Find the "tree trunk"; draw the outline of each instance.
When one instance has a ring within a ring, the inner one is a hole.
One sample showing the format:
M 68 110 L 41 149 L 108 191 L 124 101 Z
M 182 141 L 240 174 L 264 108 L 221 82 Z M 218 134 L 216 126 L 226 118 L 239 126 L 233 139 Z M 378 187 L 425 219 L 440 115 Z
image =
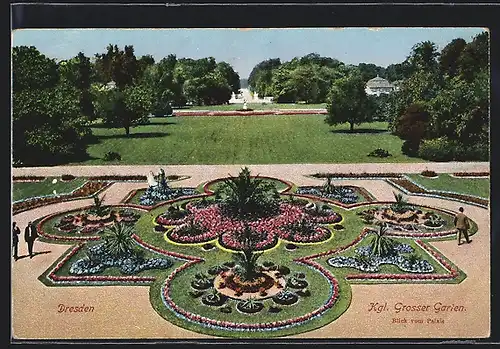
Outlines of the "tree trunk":
M 126 125 L 128 126 L 124 126 L 125 130 L 127 136 L 129 136 L 130 132 L 130 126 Z
M 350 131 L 352 132 L 354 129 L 354 122 L 350 122 Z

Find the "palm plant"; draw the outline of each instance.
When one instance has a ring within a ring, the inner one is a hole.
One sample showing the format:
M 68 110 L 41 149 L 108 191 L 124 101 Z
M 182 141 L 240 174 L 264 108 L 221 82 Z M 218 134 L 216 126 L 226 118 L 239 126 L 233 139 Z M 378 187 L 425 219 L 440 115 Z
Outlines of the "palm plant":
M 135 243 L 132 237 L 134 230 L 133 226 L 123 224 L 120 222 L 115 222 L 112 226 L 107 229 L 108 233 L 104 237 L 106 250 L 111 254 L 116 257 L 127 256 L 134 252 Z
M 335 190 L 335 185 L 333 185 L 331 177 L 327 177 L 326 180 L 325 184 L 323 185 L 323 189 L 324 193 L 329 194 L 333 194 Z
M 108 212 L 108 208 L 106 208 L 103 204 L 105 196 L 104 194 L 101 199 L 97 194 L 93 196 L 93 199 L 94 203 L 90 211 L 93 213 L 97 216 L 103 216 Z
M 387 256 L 395 253 L 394 247 L 396 243 L 391 237 L 387 236 L 388 228 L 385 223 L 379 226 L 379 230 L 374 232 L 375 235 L 371 242 L 371 250 L 370 254 L 373 256 Z
M 260 214 L 273 207 L 279 197 L 275 187 L 265 182 L 260 177 L 252 178 L 249 169 L 245 167 L 242 169 L 237 177 L 230 176 L 224 180 L 220 187 L 216 190 L 215 195 L 223 198 L 223 203 L 232 213 L 241 218 L 251 214 Z
M 406 200 L 402 194 L 393 192 L 395 199 L 396 202 L 395 203 L 391 205 L 392 210 L 396 212 L 403 212 L 407 210 L 408 209 L 408 205 Z
M 257 262 L 258 258 L 263 254 L 261 253 L 255 253 L 251 247 L 250 236 L 251 232 L 249 228 L 245 226 L 245 241 L 243 250 L 238 253 L 233 255 L 233 258 L 236 265 L 235 267 L 235 271 L 244 281 L 253 280 L 257 273 Z

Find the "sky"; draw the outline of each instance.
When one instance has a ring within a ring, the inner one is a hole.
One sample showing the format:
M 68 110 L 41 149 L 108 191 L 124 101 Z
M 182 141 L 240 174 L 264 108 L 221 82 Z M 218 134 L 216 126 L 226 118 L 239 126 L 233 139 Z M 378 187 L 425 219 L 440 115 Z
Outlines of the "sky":
M 462 38 L 468 42 L 476 35 L 487 29 L 480 28 L 303 28 L 282 29 L 49 29 L 23 29 L 12 31 L 12 46 L 34 46 L 45 55 L 58 60 L 72 58 L 82 51 L 86 56 L 93 57 L 95 53 L 104 53 L 108 44 L 115 44 L 122 48 L 126 45 L 133 45 L 137 57 L 150 53 L 157 62 L 172 53 L 179 58 L 191 58 L 195 59 L 212 56 L 218 61 L 225 61 L 232 65 L 234 70 L 238 72 L 241 78 L 247 78 L 254 66 L 265 59 L 280 58 L 282 62 L 311 53 L 338 59 L 346 64 L 372 63 L 383 67 L 404 61 L 411 51 L 412 46 L 420 42 L 429 40 L 435 43 L 440 50 L 453 39 Z

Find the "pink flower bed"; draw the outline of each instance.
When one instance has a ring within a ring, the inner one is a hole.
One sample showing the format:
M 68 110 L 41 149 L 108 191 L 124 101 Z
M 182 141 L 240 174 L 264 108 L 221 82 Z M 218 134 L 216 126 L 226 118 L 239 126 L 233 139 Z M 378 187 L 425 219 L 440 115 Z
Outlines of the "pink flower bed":
M 327 109 L 280 109 L 278 110 L 263 110 L 241 111 L 225 111 L 221 110 L 217 111 L 201 110 L 176 110 L 174 114 L 177 116 L 254 116 L 277 115 L 308 115 L 312 114 L 321 115 L 327 115 Z
M 193 205 L 187 205 L 186 209 L 191 213 L 182 219 L 168 219 L 160 216 L 156 218 L 156 222 L 163 225 L 177 225 L 168 237 L 178 243 L 202 243 L 221 237 L 220 242 L 226 247 L 238 250 L 244 247 L 241 238 L 247 224 L 254 234 L 254 240 L 258 240 L 253 248 L 260 249 L 266 249 L 276 244 L 278 238 L 299 242 L 315 242 L 322 241 L 328 234 L 327 229 L 317 226 L 315 235 L 304 235 L 299 232 L 294 233 L 284 228 L 299 222 L 303 219 L 314 223 L 323 224 L 337 222 L 342 218 L 334 212 L 327 216 L 311 216 L 300 207 L 285 203 L 280 203 L 280 213 L 272 217 L 262 218 L 246 222 L 222 215 L 220 206 L 215 204 L 208 207 L 199 208 Z M 202 230 L 203 234 L 192 234 L 184 233 L 186 228 L 189 224 L 194 224 Z

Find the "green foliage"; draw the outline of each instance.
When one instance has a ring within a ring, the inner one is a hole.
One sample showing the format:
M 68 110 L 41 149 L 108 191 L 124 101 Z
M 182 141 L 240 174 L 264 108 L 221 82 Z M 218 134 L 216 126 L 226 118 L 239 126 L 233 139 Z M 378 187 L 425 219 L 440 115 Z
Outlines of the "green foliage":
M 135 243 L 132 237 L 134 230 L 133 226 L 127 225 L 120 222 L 115 222 L 109 229 L 108 227 L 104 236 L 105 246 L 108 251 L 115 257 L 121 257 L 129 255 L 135 252 Z
M 388 229 L 385 224 L 380 226 L 378 231 L 373 231 L 374 235 L 370 243 L 371 249 L 370 254 L 373 256 L 386 256 L 393 255 L 395 252 L 394 247 L 396 246 L 396 242 L 391 238 L 387 235 Z
M 119 161 L 121 160 L 121 156 L 119 153 L 111 151 L 109 151 L 105 153 L 103 159 L 105 161 Z
M 375 157 L 385 158 L 386 157 L 393 156 L 386 150 L 381 148 L 377 148 L 368 154 L 368 156 Z
M 13 98 L 13 154 L 14 160 L 25 165 L 55 164 L 83 158 L 86 154 L 86 146 L 91 134 L 88 124 L 88 120 L 82 115 L 78 101 L 79 92 L 75 89 L 64 84 L 51 89 L 36 90 L 28 89 L 14 93 Z
M 145 124 L 149 122 L 148 116 L 151 109 L 152 103 L 150 90 L 141 85 L 127 86 L 121 90 L 116 89 L 110 90 L 104 87 L 94 89 L 95 93 L 98 94 L 99 105 L 97 109 L 102 112 L 101 116 L 106 125 L 113 127 L 124 127 L 127 136 L 130 134 L 130 128 L 138 125 Z
M 469 44 L 460 38 L 454 39 L 440 52 L 436 52 L 436 46 L 430 42 L 423 42 L 415 45 L 407 61 L 410 68 L 410 75 L 400 84 L 400 90 L 391 96 L 388 110 L 392 130 L 406 141 L 402 149 L 406 155 L 418 155 L 426 159 L 437 161 L 464 160 L 484 160 L 488 158 L 489 136 L 489 117 L 488 32 L 477 35 Z M 417 104 L 421 106 L 421 118 L 408 116 L 408 108 Z M 419 152 L 419 144 L 425 139 L 425 148 Z M 423 109 L 429 116 L 423 117 Z
M 107 83 L 111 81 L 115 82 L 118 89 L 121 89 L 127 86 L 133 85 L 136 80 L 137 80 L 139 72 L 139 65 L 134 53 L 134 49 L 132 45 L 129 46 L 125 45 L 124 50 L 119 49 L 117 45 L 113 45 L 109 44 L 106 49 L 106 53 L 95 55 L 95 67 L 98 80 L 102 83 Z
M 349 122 L 351 132 L 354 128 L 354 124 L 358 125 L 371 120 L 372 116 L 370 112 L 371 106 L 368 98 L 365 92 L 365 82 L 359 73 L 355 72 L 346 77 L 336 80 L 330 91 L 329 99 L 327 105 L 328 115 L 325 121 L 330 125 L 336 125 Z
M 391 209 L 395 212 L 403 212 L 407 211 L 410 207 L 407 202 L 407 201 L 401 193 L 397 193 L 393 192 L 394 197 L 396 202 L 395 203 L 391 205 Z
M 263 181 L 263 179 L 256 177 L 251 177 L 250 170 L 245 166 L 236 177 L 231 176 L 225 179 L 217 189 L 216 194 L 222 198 L 222 202 L 226 210 L 230 213 L 241 218 L 252 216 L 256 216 L 265 215 L 276 209 L 278 204 L 279 195 L 273 183 Z
M 16 93 L 25 90 L 35 90 L 53 88 L 55 87 L 59 80 L 57 65 L 55 61 L 47 57 L 41 53 L 33 46 L 15 46 L 12 51 L 12 66 L 13 92 Z
M 233 254 L 233 259 L 235 263 L 235 272 L 244 280 L 253 280 L 257 274 L 256 269 L 257 271 L 257 261 L 262 254 L 262 252 L 257 253 L 246 247 L 243 251 Z
M 419 156 L 425 159 L 435 161 L 463 161 L 478 160 L 487 161 L 489 158 L 488 149 L 487 145 L 482 144 L 478 144 L 466 147 L 455 140 L 451 140 L 446 137 L 440 137 L 433 139 L 424 141 L 421 145 L 419 151 Z

